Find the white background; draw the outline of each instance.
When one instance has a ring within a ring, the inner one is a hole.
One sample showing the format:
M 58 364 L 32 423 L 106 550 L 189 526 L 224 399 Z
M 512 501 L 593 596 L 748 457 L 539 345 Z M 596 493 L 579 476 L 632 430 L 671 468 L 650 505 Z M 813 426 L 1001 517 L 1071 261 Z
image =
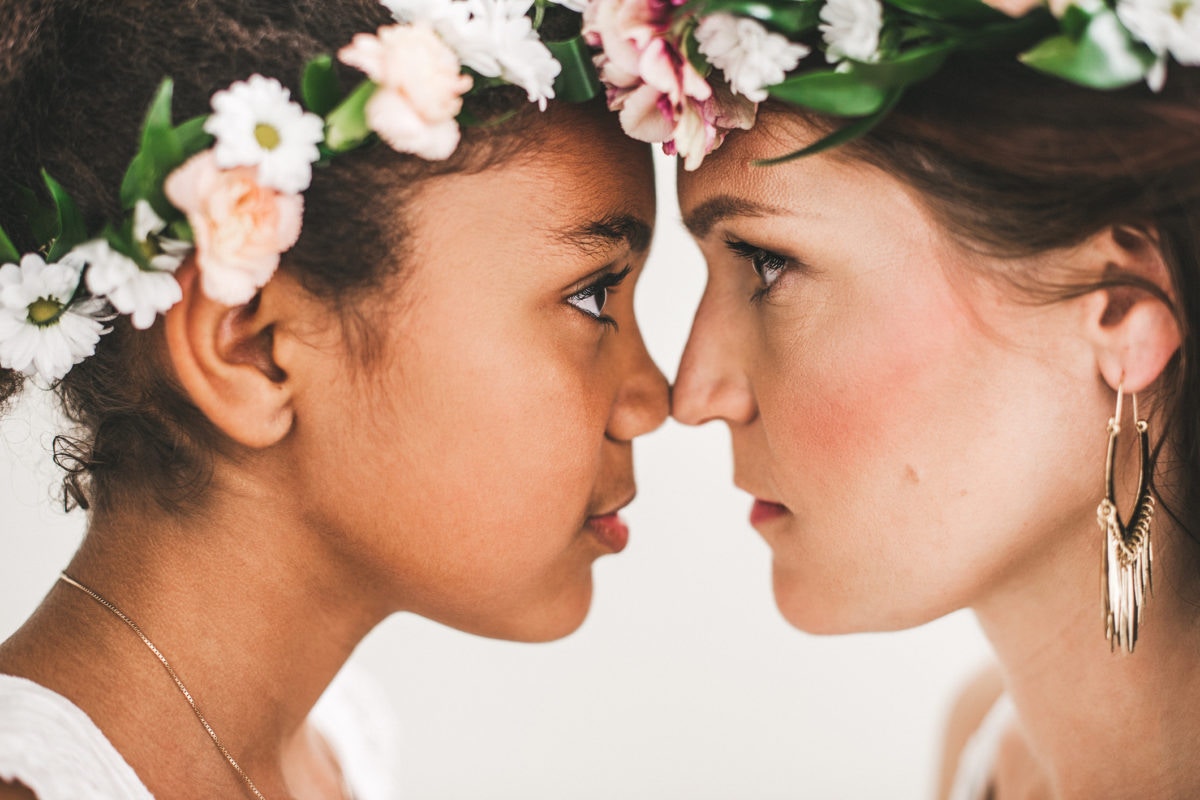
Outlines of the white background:
M 403 797 L 434 800 L 463 798 L 753 800 L 771 798 L 931 798 L 945 713 L 956 689 L 986 658 L 986 643 L 966 611 L 904 633 L 817 638 L 793 630 L 780 618 L 771 598 L 769 551 L 748 524 L 749 499 L 732 487 L 728 434 L 720 424 L 692 430 L 671 421 L 635 446 L 640 496 L 625 514 L 633 532 L 626 552 L 598 562 L 593 612 L 580 631 L 559 643 L 524 645 L 475 638 L 412 616 L 393 616 L 364 642 L 355 657 L 386 689 L 402 722 Z M 35 391 L 0 425 L 0 638 L 6 637 L 31 612 L 79 542 L 83 516 L 55 511 L 56 470 L 48 456 L 52 427 Z M 659 156 L 659 223 L 652 257 L 638 289 L 637 308 L 649 349 L 668 377 L 673 377 L 704 282 L 703 261 L 679 224 L 671 162 Z

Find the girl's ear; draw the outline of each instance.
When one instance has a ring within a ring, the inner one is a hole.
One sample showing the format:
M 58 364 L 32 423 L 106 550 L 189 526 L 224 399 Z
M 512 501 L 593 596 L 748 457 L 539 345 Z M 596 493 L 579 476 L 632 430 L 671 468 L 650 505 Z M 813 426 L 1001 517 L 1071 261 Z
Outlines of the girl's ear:
M 1089 297 L 1086 323 L 1100 374 L 1114 391 L 1121 385 L 1127 393 L 1143 392 L 1157 380 L 1182 343 L 1181 330 L 1173 309 L 1175 290 L 1154 233 L 1125 227 L 1108 228 L 1083 245 L 1085 255 L 1100 278 L 1118 273 L 1133 276 L 1145 282 L 1147 287 L 1124 285 L 1098 290 Z
M 274 332 L 276 321 L 263 309 L 280 307 L 277 303 L 265 304 L 262 299 L 270 284 L 245 306 L 229 307 L 208 298 L 202 291 L 195 262 L 190 258 L 176 273 L 184 297 L 165 315 L 165 333 L 167 349 L 177 377 L 191 399 L 210 421 L 234 441 L 251 448 L 266 448 L 282 440 L 292 428 L 294 421 L 292 387 L 285 372 L 275 360 Z

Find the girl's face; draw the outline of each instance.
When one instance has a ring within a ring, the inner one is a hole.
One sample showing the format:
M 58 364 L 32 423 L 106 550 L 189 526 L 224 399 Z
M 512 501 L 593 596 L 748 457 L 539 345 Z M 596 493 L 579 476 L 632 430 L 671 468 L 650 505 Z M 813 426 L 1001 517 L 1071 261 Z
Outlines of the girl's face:
M 1039 560 L 1059 548 L 1075 548 L 1098 560 L 1094 510 L 1102 494 L 1104 427 L 1116 396 L 1101 381 L 1081 322 L 1084 299 L 1050 304 L 1024 303 L 1014 289 L 984 275 L 1014 269 L 1015 263 L 984 258 L 953 242 L 906 186 L 871 166 L 828 154 L 770 167 L 754 167 L 748 162 L 795 150 L 816 136 L 797 120 L 770 112 L 748 133 L 734 135 L 696 171 L 679 176 L 680 208 L 707 261 L 709 278 L 673 391 L 674 414 L 686 424 L 721 419 L 731 427 L 736 484 L 756 498 L 750 520 L 772 548 L 774 588 L 780 610 L 795 626 L 818 633 L 909 627 L 975 602 L 1005 582 L 1026 580 Z
M 545 141 L 531 153 L 482 172 L 436 177 L 424 183 L 405 207 L 406 247 L 393 311 L 385 312 L 378 360 L 365 370 L 344 352 L 327 362 L 328 384 L 297 416 L 312 421 L 313 470 L 305 471 L 319 524 L 336 533 L 335 546 L 355 564 L 363 584 L 380 590 L 393 610 L 408 610 L 473 633 L 522 640 L 545 640 L 565 635 L 582 623 L 590 604 L 593 561 L 626 546 L 627 532 L 615 513 L 633 499 L 632 440 L 660 426 L 668 411 L 668 385 L 646 352 L 633 311 L 633 293 L 649 248 L 655 209 L 652 166 L 648 147 L 624 138 L 614 120 L 579 109 L 556 108 L 556 121 L 537 134 Z

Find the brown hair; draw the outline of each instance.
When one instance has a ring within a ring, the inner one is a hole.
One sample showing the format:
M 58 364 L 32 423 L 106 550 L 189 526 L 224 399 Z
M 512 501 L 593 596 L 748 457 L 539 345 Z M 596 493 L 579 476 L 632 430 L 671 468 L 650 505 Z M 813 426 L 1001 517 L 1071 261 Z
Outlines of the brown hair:
M 117 216 L 120 179 L 134 152 L 143 113 L 163 76 L 174 78 L 176 121 L 207 112 L 212 92 L 256 72 L 279 79 L 296 97 L 303 63 L 319 53 L 333 53 L 359 31 L 372 31 L 391 17 L 377 0 L 197 0 L 165 4 L 148 0 L 97 2 L 90 0 L 16 0 L 0 5 L 0 221 L 23 252 L 34 247 L 19 209 L 18 186 L 39 186 L 38 169 L 44 168 L 73 194 L 92 231 Z M 164 368 L 160 331 L 139 332 L 119 317 L 92 357 L 77 366 L 55 387 L 68 417 L 80 427 L 77 436 L 55 439 L 55 460 L 67 470 L 65 502 L 102 511 L 150 499 L 169 511 L 188 512 L 202 496 L 221 437 Z M 463 143 L 452 159 L 434 165 L 375 146 L 338 158 L 331 167 L 315 169 L 311 188 L 305 192 L 306 213 L 302 236 L 281 264 L 339 315 L 352 342 L 369 355 L 370 335 L 358 300 L 397 273 L 405 239 L 404 221 L 396 212 L 417 181 L 436 174 L 481 169 L 521 150 L 524 130 L 540 115 L 526 113 L 529 103 L 520 103 L 521 112 L 501 125 L 465 130 Z M 483 95 L 472 112 L 487 117 L 511 98 L 511 86 Z M 0 408 L 20 390 L 22 376 L 0 369 Z M 362 76 L 342 68 L 346 91 Z
M 844 154 L 874 164 L 915 188 L 946 227 L 968 246 L 999 256 L 1025 256 L 1074 245 L 1107 228 L 1129 227 L 1153 233 L 1170 272 L 1174 299 L 1135 276 L 1115 274 L 1101 284 L 1061 285 L 1036 274 L 1002 276 L 1042 297 L 1061 299 L 1113 284 L 1132 285 L 1158 295 L 1171 306 L 1182 332 L 1183 344 L 1163 375 L 1156 393 L 1166 424 L 1156 449 L 1157 475 L 1171 474 L 1170 482 L 1156 487 L 1168 512 L 1196 539 L 1200 510 L 1200 178 L 1200 71 L 1171 65 L 1165 89 L 1158 95 L 1141 86 L 1109 92 L 1082 88 L 1029 70 L 1010 56 L 976 57 L 948 64 L 934 78 L 911 89 L 893 113 L 876 130 L 846 146 Z

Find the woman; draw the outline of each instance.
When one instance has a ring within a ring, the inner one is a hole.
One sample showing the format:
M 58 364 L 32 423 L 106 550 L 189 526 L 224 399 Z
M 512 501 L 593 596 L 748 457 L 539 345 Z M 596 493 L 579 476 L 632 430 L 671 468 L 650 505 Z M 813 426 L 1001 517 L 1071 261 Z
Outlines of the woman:
M 723 420 L 732 432 L 736 484 L 755 498 L 750 521 L 772 548 L 776 604 L 795 627 L 820 634 L 910 628 L 965 606 L 974 609 L 998 656 L 1004 695 L 963 754 L 951 751 L 943 793 L 958 798 L 1200 797 L 1200 773 L 1192 733 L 1200 696 L 1193 660 L 1200 640 L 1196 606 L 1200 470 L 1197 332 L 1200 327 L 1200 80 L 1200 3 L 1018 4 L 1012 20 L 977 3 L 831 2 L 765 5 L 753 20 L 693 7 L 655 22 L 659 44 L 642 55 L 687 50 L 670 37 L 691 29 L 712 74 L 684 59 L 655 119 L 629 111 L 661 85 L 630 71 L 612 41 L 627 35 L 632 13 L 589 16 L 589 36 L 606 41 L 605 77 L 628 130 L 686 156 L 678 187 L 683 217 L 708 261 L 709 279 L 673 391 L 673 415 L 687 425 Z M 976 728 L 992 700 L 973 693 L 955 727 Z
M 31 194 L 6 183 L 0 205 L 4 320 L 0 327 L 1 398 L 52 384 L 78 429 L 56 443 L 56 459 L 68 469 L 67 498 L 89 510 L 89 532 L 62 577 L 27 623 L 0 647 L 0 797 L 378 797 L 366 719 L 336 728 L 324 722 L 351 712 L 337 692 L 327 713 L 309 713 L 359 641 L 386 615 L 406 610 L 479 635 L 531 641 L 560 638 L 578 627 L 589 607 L 593 560 L 624 548 L 628 533 L 617 512 L 634 496 L 630 442 L 663 422 L 666 384 L 644 349 L 632 310 L 632 289 L 644 260 L 654 214 L 649 152 L 625 137 L 603 106 L 546 101 L 587 84 L 565 82 L 521 4 L 451 0 L 385 9 L 373 2 L 250 5 L 212 1 L 161 9 L 157 4 L 19 3 L 6 6 L 3 29 L 3 174 L 19 185 L 46 184 L 51 216 L 28 210 Z M 569 32 L 574 12 L 538 6 L 537 22 Z M 138 138 L 139 123 L 164 74 L 175 82 L 162 86 Z

